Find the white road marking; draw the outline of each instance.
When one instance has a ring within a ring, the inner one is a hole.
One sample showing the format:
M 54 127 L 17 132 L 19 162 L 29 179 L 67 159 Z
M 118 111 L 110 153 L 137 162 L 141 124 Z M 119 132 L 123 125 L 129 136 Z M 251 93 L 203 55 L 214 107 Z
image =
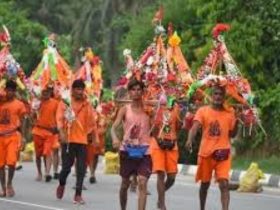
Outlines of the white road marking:
M 42 209 L 57 210 L 65 210 L 63 209 L 54 207 L 41 205 L 27 202 L 13 200 L 0 198 L 0 201 L 11 203 L 23 205 L 28 206 L 37 207 Z
M 251 196 L 256 197 L 260 197 L 274 199 L 279 199 L 280 197 L 280 190 L 278 189 L 269 188 L 264 190 L 267 192 L 257 193 L 239 193 L 235 191 L 232 191 L 236 193 L 231 193 L 231 196 L 233 196 L 237 199 L 253 199 L 251 198 L 245 198 L 243 197 Z M 176 179 L 175 185 L 176 184 L 181 185 L 193 188 L 199 188 L 200 184 L 195 182 L 191 180 L 193 179 L 184 179 L 184 177 L 180 176 L 179 175 Z M 213 182 L 209 188 L 213 190 L 219 192 L 219 188 L 218 188 L 217 184 L 214 183 Z M 152 180 L 154 182 L 156 182 L 157 177 L 153 176 L 149 179 Z M 239 196 L 241 195 L 246 195 L 244 196 Z M 272 194 L 273 193 L 278 193 L 276 194 Z M 270 191 L 271 194 L 269 194 Z

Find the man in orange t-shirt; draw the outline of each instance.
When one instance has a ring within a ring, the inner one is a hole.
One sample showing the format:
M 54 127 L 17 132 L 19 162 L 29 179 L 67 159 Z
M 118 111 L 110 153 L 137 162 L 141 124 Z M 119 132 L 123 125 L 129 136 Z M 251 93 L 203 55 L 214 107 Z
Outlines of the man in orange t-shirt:
M 89 167 L 90 171 L 90 175 L 89 182 L 92 184 L 96 183 L 96 179 L 95 172 L 98 164 L 99 156 L 100 155 L 104 154 L 105 144 L 105 136 L 107 125 L 105 117 L 102 113 L 99 113 L 95 112 L 96 118 L 95 116 L 95 121 L 97 121 L 96 126 L 96 127 L 93 131 L 92 135 L 96 138 L 98 138 L 99 145 L 94 142 L 89 142 L 87 148 L 87 163 Z
M 153 172 L 157 174 L 157 181 L 158 201 L 157 203 L 158 209 L 166 210 L 165 197 L 165 192 L 172 187 L 175 181 L 176 176 L 177 172 L 177 166 L 179 154 L 178 150 L 177 141 L 177 133 L 179 129 L 179 121 L 180 123 L 179 115 L 179 111 L 177 105 L 172 102 L 172 104 L 168 104 L 163 100 L 160 107 L 157 111 L 154 122 L 153 127 L 153 134 L 154 138 L 151 144 L 151 155 L 153 163 Z
M 57 132 L 56 117 L 56 113 L 58 106 L 58 101 L 52 98 L 51 97 L 51 90 L 48 86 L 42 91 L 41 102 L 39 109 L 37 112 L 36 122 L 32 130 L 34 144 L 35 146 L 36 159 L 37 175 L 36 181 L 41 181 L 42 179 L 41 158 L 44 157 L 45 169 L 45 181 L 47 182 L 51 181 L 52 177 L 50 174 L 50 171 L 52 163 L 52 150 L 53 146 L 56 136 Z
M 6 86 L 5 90 L 6 94 L 4 101 L 1 100 L 0 109 L 0 177 L 2 189 L 2 192 L 0 192 L 0 197 L 4 197 L 6 196 L 11 197 L 15 194 L 12 183 L 14 175 L 17 160 L 17 156 L 19 149 L 20 145 L 23 145 L 23 138 L 21 138 L 21 135 L 18 130 L 26 124 L 22 122 L 25 117 L 26 113 L 25 105 L 20 101 L 15 98 L 17 85 L 14 81 L 10 80 L 6 82 Z M 8 166 L 8 179 L 6 179 L 5 166 Z
M 212 172 L 215 171 L 215 176 L 221 192 L 221 201 L 223 210 L 228 210 L 229 206 L 229 189 L 228 185 L 229 173 L 231 167 L 230 144 L 230 138 L 235 136 L 237 132 L 237 121 L 233 110 L 226 110 L 224 107 L 225 94 L 226 92 L 224 86 L 217 85 L 213 87 L 212 98 L 212 104 L 209 106 L 200 107 L 195 115 L 193 126 L 189 132 L 188 139 L 186 143 L 186 148 L 191 150 L 191 146 L 199 129 L 202 128 L 202 138 L 198 155 L 198 167 L 196 177 L 196 181 L 201 181 L 200 192 L 200 202 L 201 210 L 204 210 L 206 201 L 207 193 L 212 177 Z
M 92 132 L 94 128 L 94 111 L 92 107 L 85 97 L 84 93 L 85 87 L 83 80 L 75 80 L 72 85 L 71 98 L 71 107 L 67 107 L 67 106 L 62 100 L 59 104 L 56 117 L 57 119 L 57 124 L 61 143 L 62 161 L 62 169 L 60 173 L 59 181 L 59 185 L 57 188 L 56 195 L 58 199 L 62 199 L 64 192 L 66 181 L 67 178 L 75 161 L 76 161 L 77 172 L 76 177 L 76 191 L 74 197 L 74 203 L 84 204 L 84 201 L 82 197 L 82 189 L 86 168 L 86 156 L 87 144 L 90 137 L 89 136 Z M 75 116 L 69 117 L 70 111 Z

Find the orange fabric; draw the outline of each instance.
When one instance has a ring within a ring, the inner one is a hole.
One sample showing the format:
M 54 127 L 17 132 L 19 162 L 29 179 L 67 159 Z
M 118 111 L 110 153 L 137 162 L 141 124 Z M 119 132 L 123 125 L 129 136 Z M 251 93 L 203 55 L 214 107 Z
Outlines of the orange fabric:
M 16 99 L 14 99 L 11 101 L 4 102 L 0 104 L 0 133 L 4 133 L 10 131 L 15 130 L 19 128 L 21 124 L 21 119 L 26 113 L 26 109 L 24 104 L 20 101 Z M 14 131 L 12 135 L 18 135 Z
M 91 165 L 93 161 L 93 159 L 96 157 L 94 157 L 96 154 L 96 146 L 92 144 L 88 144 L 86 149 L 87 149 L 86 163 L 87 165 Z
M 153 165 L 153 172 L 162 171 L 168 173 L 177 173 L 178 170 L 177 167 L 178 162 L 179 154 L 178 150 L 167 150 L 155 149 L 151 149 L 151 154 Z
M 93 160 L 97 157 L 96 156 L 100 155 L 102 151 L 101 152 L 101 147 L 99 146 L 97 146 L 93 144 L 88 144 L 87 147 L 87 156 L 86 161 L 87 165 L 88 165 L 92 164 Z
M 232 97 L 240 103 L 245 105 L 249 104 L 247 102 L 240 94 L 235 84 L 231 83 L 228 83 L 226 87 L 226 93 Z
M 229 110 L 218 111 L 213 109 L 209 106 L 204 106 L 199 109 L 195 115 L 194 120 L 200 122 L 202 126 L 203 133 L 200 147 L 199 152 L 199 156 L 207 157 L 211 156 L 214 151 L 218 149 L 230 149 L 230 137 L 229 135 L 230 131 L 234 129 L 236 119 L 232 110 L 228 111 Z
M 55 140 L 54 135 L 41 136 L 37 135 L 33 135 L 33 139 L 35 148 L 36 157 L 45 156 L 50 156 L 52 153 L 52 149 L 54 141 Z
M 48 99 L 50 100 L 42 101 L 42 102 L 38 111 L 37 121 L 33 129 L 32 130 L 32 134 L 41 136 L 52 135 L 53 135 L 51 132 L 46 129 L 45 129 L 41 127 L 49 128 L 53 128 L 57 127 L 56 124 L 56 113 L 58 106 L 58 101 L 52 98 Z
M 177 141 L 178 122 L 179 118 L 179 113 L 177 109 L 177 108 L 172 109 L 171 111 L 167 109 L 163 108 L 160 108 L 154 122 L 154 126 L 158 127 L 160 133 L 159 133 L 157 138 L 161 139 L 165 139 L 170 140 Z M 170 128 L 170 132 L 169 133 L 165 133 L 162 129 L 163 123 L 163 113 L 166 112 L 169 114 L 170 114 L 170 119 L 168 120 Z M 151 143 L 151 148 L 156 149 L 160 149 L 155 139 L 153 139 L 153 141 Z M 174 150 L 178 150 L 177 144 L 173 149 Z
M 158 95 L 159 95 L 162 90 L 161 90 L 160 86 L 156 85 L 152 83 L 153 84 L 148 85 L 147 89 L 144 96 L 144 100 L 149 100 L 156 99 Z
M 104 155 L 105 147 L 105 136 L 108 125 L 108 119 L 106 119 L 106 116 L 102 114 L 98 114 L 97 130 L 96 128 L 96 130 L 98 135 L 99 141 L 98 150 L 98 154 L 102 155 L 103 153 Z
M 15 166 L 18 158 L 19 144 L 19 136 L 18 132 L 15 132 L 15 135 L 5 136 L 0 136 L 0 167 L 2 167 L 6 165 Z
M 99 139 L 99 143 L 98 145 L 92 144 L 91 143 L 87 145 L 87 165 L 92 164 L 93 160 L 94 160 L 95 156 L 104 154 L 105 146 L 105 136 L 107 124 L 105 116 L 102 114 L 97 114 L 95 111 L 95 116 L 94 120 L 98 122 L 97 123 L 94 127 L 92 131 L 92 133 L 94 136 L 95 139 L 96 137 Z M 97 136 L 94 135 L 98 134 L 97 135 Z
M 58 128 L 62 128 L 66 131 L 67 135 L 68 142 L 73 143 L 83 144 L 87 144 L 87 136 L 94 128 L 96 124 L 94 114 L 95 116 L 94 111 L 91 105 L 86 101 L 76 101 L 72 98 L 72 108 L 75 114 L 76 118 L 71 124 L 67 122 L 64 116 L 65 111 L 67 107 L 66 107 L 65 103 L 61 101 L 58 106 L 57 115 L 56 114 L 57 124 Z
M 198 166 L 196 176 L 196 182 L 200 181 L 203 182 L 210 182 L 212 178 L 213 170 L 215 173 L 215 178 L 217 181 L 221 179 L 229 179 L 229 174 L 231 166 L 231 158 L 227 159 L 229 160 L 221 161 L 216 161 L 211 157 L 200 157 L 202 156 L 198 157 Z
M 105 146 L 105 144 L 104 135 L 99 135 L 99 144 L 97 145 L 92 146 L 94 147 L 94 154 L 96 155 L 100 155 L 104 154 Z
M 95 135 L 97 134 L 98 135 L 93 138 L 98 138 L 99 140 L 99 144 L 97 145 L 90 143 L 87 146 L 87 165 L 92 164 L 92 163 L 94 159 L 97 155 L 101 155 L 104 153 L 105 145 L 105 134 L 106 130 L 105 126 L 106 124 L 102 119 L 100 115 L 99 116 L 95 115 L 95 120 L 98 120 L 97 127 L 94 126 L 93 131 L 92 129 L 92 134 Z
M 50 69 L 45 69 L 42 74 L 41 79 L 41 85 L 42 87 L 46 87 L 50 79 Z M 37 70 L 33 71 L 36 72 L 36 71 Z
M 68 78 L 71 78 L 72 72 L 70 67 L 60 54 L 58 54 L 58 60 L 59 60 L 57 64 L 56 64 L 58 75 L 59 83 L 60 81 L 61 85 L 65 86 L 69 86 L 69 84 L 71 80 Z
M 54 137 L 54 139 L 52 147 L 52 149 L 56 149 L 60 148 L 59 137 L 58 135 L 54 135 L 53 139 Z
M 90 143 L 87 145 L 87 163 L 88 165 L 92 163 L 95 157 L 95 156 L 104 154 L 105 143 L 104 139 L 104 135 L 100 136 L 99 134 L 99 142 L 101 142 L 97 145 Z
M 190 68 L 182 52 L 180 47 L 178 46 L 172 49 L 175 51 L 173 51 L 175 63 L 177 64 L 177 67 L 179 71 L 190 71 Z
M 16 138 L 18 143 L 18 147 L 17 145 L 18 149 L 18 152 L 20 152 L 21 148 L 23 145 L 22 146 L 23 141 L 22 143 L 22 138 L 23 138 L 21 133 L 20 132 L 16 132 L 16 134 L 14 138 Z

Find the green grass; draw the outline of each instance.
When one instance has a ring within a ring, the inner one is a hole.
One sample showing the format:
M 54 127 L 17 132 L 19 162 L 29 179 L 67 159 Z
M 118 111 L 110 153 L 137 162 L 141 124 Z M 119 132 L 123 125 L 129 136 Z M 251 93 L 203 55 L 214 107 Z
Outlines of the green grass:
M 258 163 L 260 169 L 265 173 L 280 175 L 280 158 L 275 156 L 272 156 L 268 158 L 258 158 L 238 157 L 234 157 L 232 165 L 233 170 L 234 169 L 241 170 L 246 170 L 249 166 L 251 162 L 255 162 Z

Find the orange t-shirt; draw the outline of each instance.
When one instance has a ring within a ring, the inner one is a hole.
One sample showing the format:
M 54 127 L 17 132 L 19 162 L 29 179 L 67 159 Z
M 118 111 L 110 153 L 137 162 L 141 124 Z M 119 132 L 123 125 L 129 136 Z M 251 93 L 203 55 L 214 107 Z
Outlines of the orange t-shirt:
M 46 136 L 53 135 L 51 132 L 43 128 L 55 128 L 57 123 L 56 122 L 56 114 L 58 106 L 58 101 L 52 98 L 49 99 L 45 101 L 42 101 L 40 107 L 38 111 L 37 121 L 33 129 L 32 130 L 32 134 L 33 134 L 41 136 Z
M 92 107 L 89 102 L 85 100 L 83 101 L 76 101 L 72 98 L 72 108 L 75 114 L 75 118 L 77 118 L 71 123 L 67 122 L 65 118 L 64 114 L 67 108 L 67 107 L 63 101 L 59 103 L 56 117 L 57 123 L 58 128 L 62 128 L 66 131 L 67 135 L 68 142 L 70 143 L 87 144 L 87 136 L 94 128 L 95 122 L 94 111 Z
M 209 106 L 205 106 L 200 108 L 199 108 L 195 115 L 194 120 L 200 122 L 202 126 L 202 138 L 200 147 L 199 152 L 199 156 L 208 157 L 217 149 L 230 149 L 230 133 L 234 128 L 236 120 L 233 109 L 229 111 L 225 110 L 219 111 L 214 109 Z
M 166 109 L 164 108 L 160 108 L 158 111 L 157 116 L 155 116 L 154 126 L 159 128 L 159 132 L 157 137 L 161 139 L 177 140 L 177 136 L 179 117 L 179 112 L 178 107 L 174 106 L 175 107 L 171 110 Z M 153 139 L 151 144 L 151 148 L 154 149 L 160 149 L 155 139 Z M 164 117 L 166 121 L 167 119 L 166 123 L 168 123 L 169 128 L 164 128 L 166 129 L 170 129 L 169 132 L 165 132 L 163 125 Z M 177 143 L 173 149 L 174 150 L 178 150 L 178 148 Z
M 155 126 L 159 128 L 160 130 L 160 134 L 159 132 L 158 138 L 164 139 L 175 140 L 177 139 L 177 135 L 178 127 L 179 115 L 178 110 L 175 106 L 172 110 L 168 110 L 167 108 L 161 107 L 158 111 L 155 121 Z
M 12 101 L 7 101 L 0 104 L 0 133 L 6 133 L 4 132 L 14 131 L 20 127 L 21 125 L 21 119 L 26 113 L 26 109 L 24 103 L 17 99 L 13 99 Z M 13 132 L 12 135 L 17 135 L 17 132 Z

